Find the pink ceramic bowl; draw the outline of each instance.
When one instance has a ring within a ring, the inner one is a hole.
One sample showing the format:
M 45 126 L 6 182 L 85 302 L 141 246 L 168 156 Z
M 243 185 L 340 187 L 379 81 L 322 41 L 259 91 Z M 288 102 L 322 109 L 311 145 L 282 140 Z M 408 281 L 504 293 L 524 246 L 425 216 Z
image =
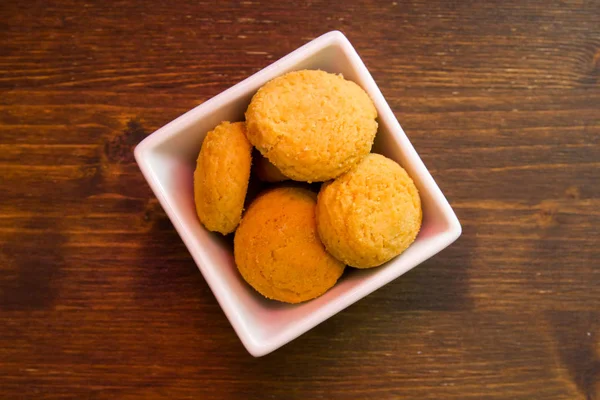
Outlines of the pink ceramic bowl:
M 449 204 L 409 141 L 367 69 L 350 43 L 342 33 L 334 31 L 321 36 L 234 86 L 186 113 L 149 136 L 135 148 L 135 157 L 144 175 L 194 259 L 230 322 L 248 351 L 255 357 L 264 355 L 287 343 L 436 254 L 456 240 L 461 235 L 461 226 Z M 266 82 L 289 71 L 301 69 L 319 69 L 334 73 L 342 73 L 344 77 L 357 83 L 367 91 L 377 107 L 379 127 L 374 150 L 397 161 L 408 171 L 420 191 L 423 207 L 423 223 L 421 231 L 415 242 L 402 254 L 380 267 L 367 270 L 354 270 L 350 268 L 333 288 L 317 299 L 298 305 L 287 305 L 264 299 L 245 283 L 235 267 L 231 246 L 219 235 L 206 231 L 196 216 L 193 195 L 193 173 L 197 156 L 206 133 L 223 120 L 236 121 L 243 120 L 245 110 L 253 94 Z

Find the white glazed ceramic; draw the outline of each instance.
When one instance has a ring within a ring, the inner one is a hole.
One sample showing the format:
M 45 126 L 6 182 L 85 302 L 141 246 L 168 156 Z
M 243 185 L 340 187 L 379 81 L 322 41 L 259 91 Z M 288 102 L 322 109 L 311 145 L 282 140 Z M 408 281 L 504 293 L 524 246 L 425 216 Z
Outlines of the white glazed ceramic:
M 255 357 L 264 355 L 287 343 L 436 254 L 456 240 L 461 235 L 461 226 L 452 209 L 409 141 L 367 69 L 350 43 L 342 33 L 334 31 L 321 36 L 227 90 L 200 105 L 153 133 L 135 148 L 135 157 L 146 179 L 186 245 L 219 303 L 247 350 Z M 223 120 L 240 121 L 253 94 L 266 82 L 289 71 L 301 69 L 319 69 L 334 73 L 342 73 L 344 77 L 357 83 L 367 91 L 377 107 L 379 127 L 374 150 L 399 162 L 409 173 L 419 189 L 423 206 L 423 223 L 421 231 L 415 242 L 404 253 L 380 267 L 367 270 L 354 270 L 350 268 L 333 288 L 317 299 L 298 305 L 288 305 L 264 299 L 243 281 L 235 266 L 230 242 L 219 235 L 205 230 L 196 216 L 193 195 L 193 173 L 197 156 L 206 133 Z

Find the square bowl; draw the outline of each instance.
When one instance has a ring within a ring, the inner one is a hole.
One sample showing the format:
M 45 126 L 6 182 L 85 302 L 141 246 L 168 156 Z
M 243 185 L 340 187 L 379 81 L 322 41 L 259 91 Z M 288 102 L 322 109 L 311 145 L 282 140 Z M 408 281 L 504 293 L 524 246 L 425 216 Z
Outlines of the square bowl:
M 333 31 L 319 37 L 239 83 L 181 116 L 147 137 L 135 148 L 135 158 L 142 172 L 191 254 L 221 307 L 247 350 L 255 357 L 264 355 L 289 342 L 340 311 L 398 277 L 448 246 L 461 235 L 461 226 L 454 212 L 406 136 L 369 72 L 348 40 L 341 32 Z M 421 230 L 415 242 L 403 253 L 380 267 L 366 270 L 355 270 L 345 273 L 336 285 L 322 296 L 302 304 L 290 305 L 264 299 L 247 284 L 238 272 L 234 262 L 231 243 L 218 234 L 207 231 L 200 223 L 196 215 L 193 193 L 193 175 L 197 156 L 206 133 L 222 121 L 240 121 L 254 93 L 268 81 L 287 72 L 302 69 L 319 69 L 333 73 L 341 73 L 344 77 L 357 83 L 370 95 L 378 111 L 379 128 L 373 150 L 395 160 L 406 169 L 420 191 L 423 208 L 423 221 Z

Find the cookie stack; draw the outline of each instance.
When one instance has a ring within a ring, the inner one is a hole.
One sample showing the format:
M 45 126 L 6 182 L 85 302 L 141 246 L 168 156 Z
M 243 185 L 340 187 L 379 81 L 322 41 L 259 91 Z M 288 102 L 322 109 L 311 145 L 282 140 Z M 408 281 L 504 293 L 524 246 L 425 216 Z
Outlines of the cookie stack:
M 194 175 L 194 192 L 198 218 L 207 229 L 224 234 L 235 232 L 234 245 L 235 262 L 243 278 L 264 297 L 290 303 L 298 303 L 318 297 L 332 287 L 343 273 L 346 265 L 357 268 L 371 268 L 382 264 L 403 252 L 415 239 L 420 229 L 422 216 L 420 197 L 412 179 L 399 164 L 381 155 L 370 153 L 377 130 L 377 112 L 372 100 L 360 86 L 337 75 L 315 70 L 289 72 L 265 84 L 253 97 L 245 115 L 246 122 L 223 122 L 207 135 L 202 145 Z M 276 183 L 258 195 L 243 213 L 250 176 L 253 146 L 262 154 L 254 159 L 256 176 L 263 181 Z M 293 182 L 323 182 L 318 194 Z

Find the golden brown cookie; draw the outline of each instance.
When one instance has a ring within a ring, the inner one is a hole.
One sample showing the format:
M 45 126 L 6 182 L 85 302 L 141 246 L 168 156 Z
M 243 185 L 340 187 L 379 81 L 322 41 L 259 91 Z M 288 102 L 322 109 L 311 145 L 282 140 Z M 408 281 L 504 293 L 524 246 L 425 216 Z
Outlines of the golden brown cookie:
M 320 296 L 333 286 L 344 271 L 345 265 L 327 253 L 317 234 L 315 216 L 316 195 L 308 190 L 291 187 L 281 187 L 263 192 L 248 208 L 235 234 L 234 243 L 235 262 L 243 278 L 262 295 L 268 298 L 290 303 L 299 303 Z
M 251 153 L 252 147 L 247 139 L 243 122 L 232 123 L 228 122 L 222 122 L 213 130 L 208 133 L 203 142 L 197 161 L 197 165 L 194 175 L 194 191 L 196 208 L 199 219 L 208 230 L 227 234 L 233 232 L 240 221 L 249 180 L 251 165 Z
M 342 76 L 315 70 L 304 70 L 289 73 L 274 79 L 263 86 L 254 96 L 246 112 L 249 141 L 286 176 L 298 181 L 317 182 L 332 179 L 349 170 L 370 152 L 377 129 L 377 111 L 372 101 L 364 90 L 355 83 L 344 79 Z
M 413 182 L 404 169 L 394 161 L 378 154 L 369 154 L 354 168 L 334 181 L 323 185 L 319 193 L 316 214 L 319 235 L 327 250 L 338 259 L 351 266 L 359 268 L 368 268 L 378 266 L 398 255 L 408 248 L 415 239 L 420 229 L 422 217 L 421 203 L 418 191 Z

